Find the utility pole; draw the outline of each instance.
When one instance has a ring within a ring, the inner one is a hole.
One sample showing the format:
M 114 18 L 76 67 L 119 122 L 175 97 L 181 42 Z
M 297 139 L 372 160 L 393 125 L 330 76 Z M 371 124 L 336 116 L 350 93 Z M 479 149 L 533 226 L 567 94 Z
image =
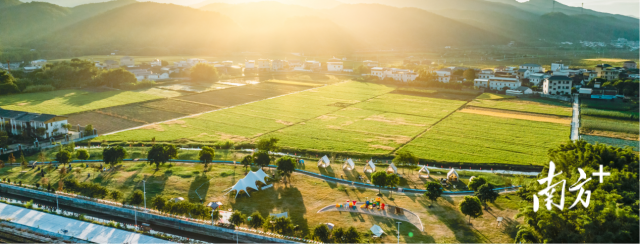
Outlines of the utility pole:
M 401 242 L 399 242 L 400 240 L 400 235 L 399 230 L 401 222 L 397 222 L 398 226 L 397 232 L 398 234 L 398 244 Z
M 146 210 L 146 182 L 145 180 L 141 180 L 143 181 L 143 192 L 144 206 Z

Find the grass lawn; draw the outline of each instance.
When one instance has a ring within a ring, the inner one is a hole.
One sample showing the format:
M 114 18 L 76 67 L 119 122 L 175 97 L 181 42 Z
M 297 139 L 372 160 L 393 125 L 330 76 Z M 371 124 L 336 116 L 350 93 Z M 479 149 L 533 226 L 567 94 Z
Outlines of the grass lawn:
M 416 156 L 427 159 L 444 162 L 465 163 L 536 165 L 545 165 L 547 158 L 547 150 L 559 144 L 569 141 L 570 127 L 564 124 L 532 121 L 519 119 L 505 118 L 458 112 L 452 115 L 432 128 L 422 136 L 417 138 L 401 149 L 413 152 Z
M 225 204 L 222 209 L 236 209 L 248 215 L 258 210 L 264 217 L 271 213 L 288 212 L 294 224 L 301 227 L 303 236 L 316 225 L 326 223 L 334 223 L 338 227 L 355 227 L 364 234 L 374 224 L 381 226 L 386 233 L 380 241 L 387 243 L 398 241 L 395 236 L 397 225 L 393 219 L 375 216 L 335 212 L 315 213 L 323 207 L 351 200 L 362 202 L 374 197 L 378 190 L 367 190 L 345 186 L 341 187 L 335 184 L 296 174 L 292 178 L 292 183 L 285 185 L 275 181 L 274 187 L 261 191 L 250 191 L 251 197 L 241 193 L 236 200 L 224 192 L 244 175 L 243 168 L 226 165 L 211 165 L 206 173 L 202 164 L 177 164 L 161 166 L 160 170 L 141 162 L 121 164 L 117 170 L 100 173 L 92 168 L 82 168 L 78 166 L 64 177 L 75 177 L 81 182 L 94 182 L 105 186 L 110 190 L 121 190 L 128 199 L 135 189 L 142 189 L 142 180 L 146 180 L 146 196 L 148 200 L 158 195 L 168 197 L 183 197 L 192 202 L 199 202 L 201 197 L 204 203 L 211 201 L 221 201 Z M 495 203 L 489 204 L 490 210 L 485 210 L 483 216 L 470 221 L 473 225 L 467 225 L 468 218 L 461 214 L 457 206 L 463 197 L 443 197 L 433 204 L 433 208 L 426 208 L 431 203 L 422 196 L 411 194 L 393 194 L 391 199 L 388 192 L 383 191 L 382 201 L 387 204 L 401 206 L 417 214 L 424 225 L 424 233 L 408 223 L 403 223 L 400 230 L 401 242 L 411 243 L 430 242 L 505 242 L 513 242 L 516 232 L 515 226 L 519 223 L 514 218 L 518 208 L 527 205 L 513 194 L 501 195 Z M 50 171 L 43 179 L 35 174 L 35 170 L 5 167 L 0 170 L 0 177 L 31 184 L 38 182 L 56 185 L 60 178 L 58 171 Z M 496 228 L 496 220 L 498 216 L 505 218 L 501 226 Z M 365 237 L 364 242 L 368 241 L 370 237 Z M 408 236 L 409 232 L 413 233 L 413 237 Z
M 529 99 L 522 98 L 518 99 L 503 99 L 499 100 L 491 99 L 476 99 L 468 105 L 479 107 L 498 109 L 513 111 L 525 112 L 563 116 L 571 116 L 572 114 L 571 103 L 555 100 L 536 98 L 538 99 Z
M 145 93 L 129 91 L 120 91 L 90 92 L 79 90 L 57 90 L 57 91 L 33 93 L 28 93 L 4 96 L 0 97 L 0 107 L 5 109 L 41 113 L 45 113 L 63 115 L 127 104 L 159 99 L 162 97 Z
M 624 120 L 591 116 L 583 115 L 581 118 L 581 129 L 587 133 L 590 131 L 602 131 L 618 133 L 624 133 L 634 135 L 637 137 L 640 132 L 639 129 L 640 126 L 637 120 Z
M 500 94 L 486 93 L 484 93 L 477 97 L 477 99 L 486 100 L 491 100 L 508 99 L 515 98 L 515 96 L 506 95 Z

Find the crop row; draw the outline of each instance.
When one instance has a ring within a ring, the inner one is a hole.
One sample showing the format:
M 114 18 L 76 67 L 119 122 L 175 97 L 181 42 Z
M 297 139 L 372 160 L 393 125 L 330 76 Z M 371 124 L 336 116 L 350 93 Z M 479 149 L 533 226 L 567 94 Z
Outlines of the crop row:
M 636 121 L 622 120 L 618 120 L 605 118 L 586 116 L 582 116 L 581 121 L 581 126 L 583 129 L 619 132 L 639 134 L 639 123 Z

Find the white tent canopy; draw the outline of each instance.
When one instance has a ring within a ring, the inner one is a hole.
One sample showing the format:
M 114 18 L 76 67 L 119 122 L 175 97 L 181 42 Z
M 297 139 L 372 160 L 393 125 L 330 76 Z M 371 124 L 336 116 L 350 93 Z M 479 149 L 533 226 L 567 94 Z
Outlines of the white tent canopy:
M 381 235 L 385 233 L 381 228 L 381 227 L 377 225 L 373 225 L 370 229 L 376 237 L 380 237 Z
M 259 171 L 254 172 L 260 179 L 264 179 L 265 177 L 269 177 L 268 176 L 262 169 L 257 170 Z
M 249 180 L 253 182 L 259 181 L 266 185 L 266 180 L 265 182 L 264 177 L 260 177 L 259 175 L 254 172 L 249 172 L 245 177 L 245 179 Z
M 355 165 L 352 159 L 348 158 L 350 159 L 347 159 L 343 165 L 343 169 L 352 170 L 355 168 Z
M 247 188 L 251 188 L 255 190 L 258 190 L 256 185 L 254 181 L 243 178 L 236 183 L 229 192 L 236 190 L 237 192 L 235 197 L 237 198 L 237 195 L 241 192 L 239 191 L 244 191 L 249 195 L 247 191 Z
M 363 171 L 365 172 L 363 173 L 371 173 L 375 172 L 376 168 L 375 165 L 371 159 L 364 167 Z
M 459 177 L 458 173 L 452 168 L 447 174 L 447 178 L 448 180 L 457 181 Z
M 421 178 L 428 178 L 430 174 L 430 172 L 427 167 L 426 165 L 422 167 L 418 172 Z M 426 176 L 425 176 L 421 173 L 426 173 Z
M 387 173 L 391 173 L 396 174 L 398 173 L 397 168 L 393 163 L 391 163 L 386 170 Z
M 330 165 L 330 161 L 328 157 L 325 154 L 318 162 L 318 166 L 321 167 L 325 168 L 329 166 Z

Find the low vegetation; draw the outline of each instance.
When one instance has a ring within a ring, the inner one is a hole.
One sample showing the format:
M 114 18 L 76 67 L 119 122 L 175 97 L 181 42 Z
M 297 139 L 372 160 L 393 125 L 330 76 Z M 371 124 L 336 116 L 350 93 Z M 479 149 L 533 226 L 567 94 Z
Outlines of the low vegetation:
M 538 98 L 532 99 L 521 98 L 517 99 L 502 99 L 498 100 L 494 99 L 476 99 L 468 105 L 479 107 L 515 111 L 562 116 L 571 116 L 572 114 L 571 104 L 570 103 L 557 100 Z

